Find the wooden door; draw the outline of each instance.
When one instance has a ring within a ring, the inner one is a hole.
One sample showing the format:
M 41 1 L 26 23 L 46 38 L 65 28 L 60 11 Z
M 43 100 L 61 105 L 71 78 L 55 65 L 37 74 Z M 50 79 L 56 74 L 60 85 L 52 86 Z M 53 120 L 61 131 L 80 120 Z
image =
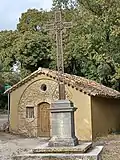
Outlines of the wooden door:
M 41 137 L 49 137 L 50 135 L 50 110 L 49 112 L 50 105 L 47 103 L 41 103 L 38 107 L 38 136 Z

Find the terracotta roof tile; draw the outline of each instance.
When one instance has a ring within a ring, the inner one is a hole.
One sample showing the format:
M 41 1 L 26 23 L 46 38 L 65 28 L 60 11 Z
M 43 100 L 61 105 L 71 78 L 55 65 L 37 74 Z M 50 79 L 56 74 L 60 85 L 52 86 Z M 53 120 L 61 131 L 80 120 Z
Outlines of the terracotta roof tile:
M 62 75 L 61 80 L 65 79 L 65 84 L 67 84 L 72 87 L 75 88 L 81 92 L 82 92 L 91 96 L 107 97 L 110 98 L 118 98 L 119 100 L 120 96 L 120 92 L 117 91 L 112 89 L 112 88 L 107 87 L 94 81 L 90 80 L 87 79 L 79 76 L 73 75 L 72 75 L 65 73 L 66 74 Z M 38 70 L 34 72 L 30 75 L 25 78 L 16 84 L 11 87 L 11 88 L 6 91 L 5 92 L 5 93 L 9 92 L 9 93 L 13 91 L 17 88 L 24 84 L 25 83 L 26 83 L 33 78 L 39 75 L 39 74 L 43 74 L 57 80 L 58 79 L 57 74 L 58 76 L 58 72 L 56 71 L 51 70 L 43 68 L 39 68 Z

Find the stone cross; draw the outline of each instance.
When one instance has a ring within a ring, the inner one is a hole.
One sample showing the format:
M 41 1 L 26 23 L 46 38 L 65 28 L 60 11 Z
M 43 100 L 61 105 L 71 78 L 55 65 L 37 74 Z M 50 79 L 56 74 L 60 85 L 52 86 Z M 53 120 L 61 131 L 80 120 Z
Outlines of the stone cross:
M 62 22 L 62 20 L 61 11 L 55 11 L 55 21 L 54 23 L 47 26 L 46 25 L 46 30 L 54 30 L 56 34 L 56 38 L 57 52 L 57 65 L 58 75 L 59 91 L 59 100 L 65 99 L 65 89 L 64 78 L 61 83 L 60 77 L 64 74 L 64 64 L 63 51 L 62 36 L 63 29 L 70 28 L 72 26 L 72 22 Z

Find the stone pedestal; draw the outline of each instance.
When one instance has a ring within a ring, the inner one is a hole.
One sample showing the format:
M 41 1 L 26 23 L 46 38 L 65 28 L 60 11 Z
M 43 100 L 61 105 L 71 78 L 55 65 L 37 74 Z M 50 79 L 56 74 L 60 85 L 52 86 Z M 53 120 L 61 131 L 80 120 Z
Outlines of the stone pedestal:
M 78 145 L 78 140 L 75 135 L 74 117 L 74 110 L 75 112 L 77 108 L 74 107 L 72 103 L 68 100 L 57 100 L 51 104 L 51 123 L 52 127 L 51 132 L 51 138 L 48 144 L 48 146 L 53 147 L 74 146 Z

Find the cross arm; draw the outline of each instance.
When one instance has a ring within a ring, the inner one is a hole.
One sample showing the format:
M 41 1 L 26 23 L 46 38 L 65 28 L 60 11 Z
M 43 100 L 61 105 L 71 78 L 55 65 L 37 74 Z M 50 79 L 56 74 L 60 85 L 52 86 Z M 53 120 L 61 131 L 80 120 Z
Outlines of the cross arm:
M 65 28 L 72 28 L 72 22 L 65 22 L 63 23 L 64 27 Z
M 55 30 L 54 29 L 54 24 L 49 24 L 44 27 L 45 31 Z

